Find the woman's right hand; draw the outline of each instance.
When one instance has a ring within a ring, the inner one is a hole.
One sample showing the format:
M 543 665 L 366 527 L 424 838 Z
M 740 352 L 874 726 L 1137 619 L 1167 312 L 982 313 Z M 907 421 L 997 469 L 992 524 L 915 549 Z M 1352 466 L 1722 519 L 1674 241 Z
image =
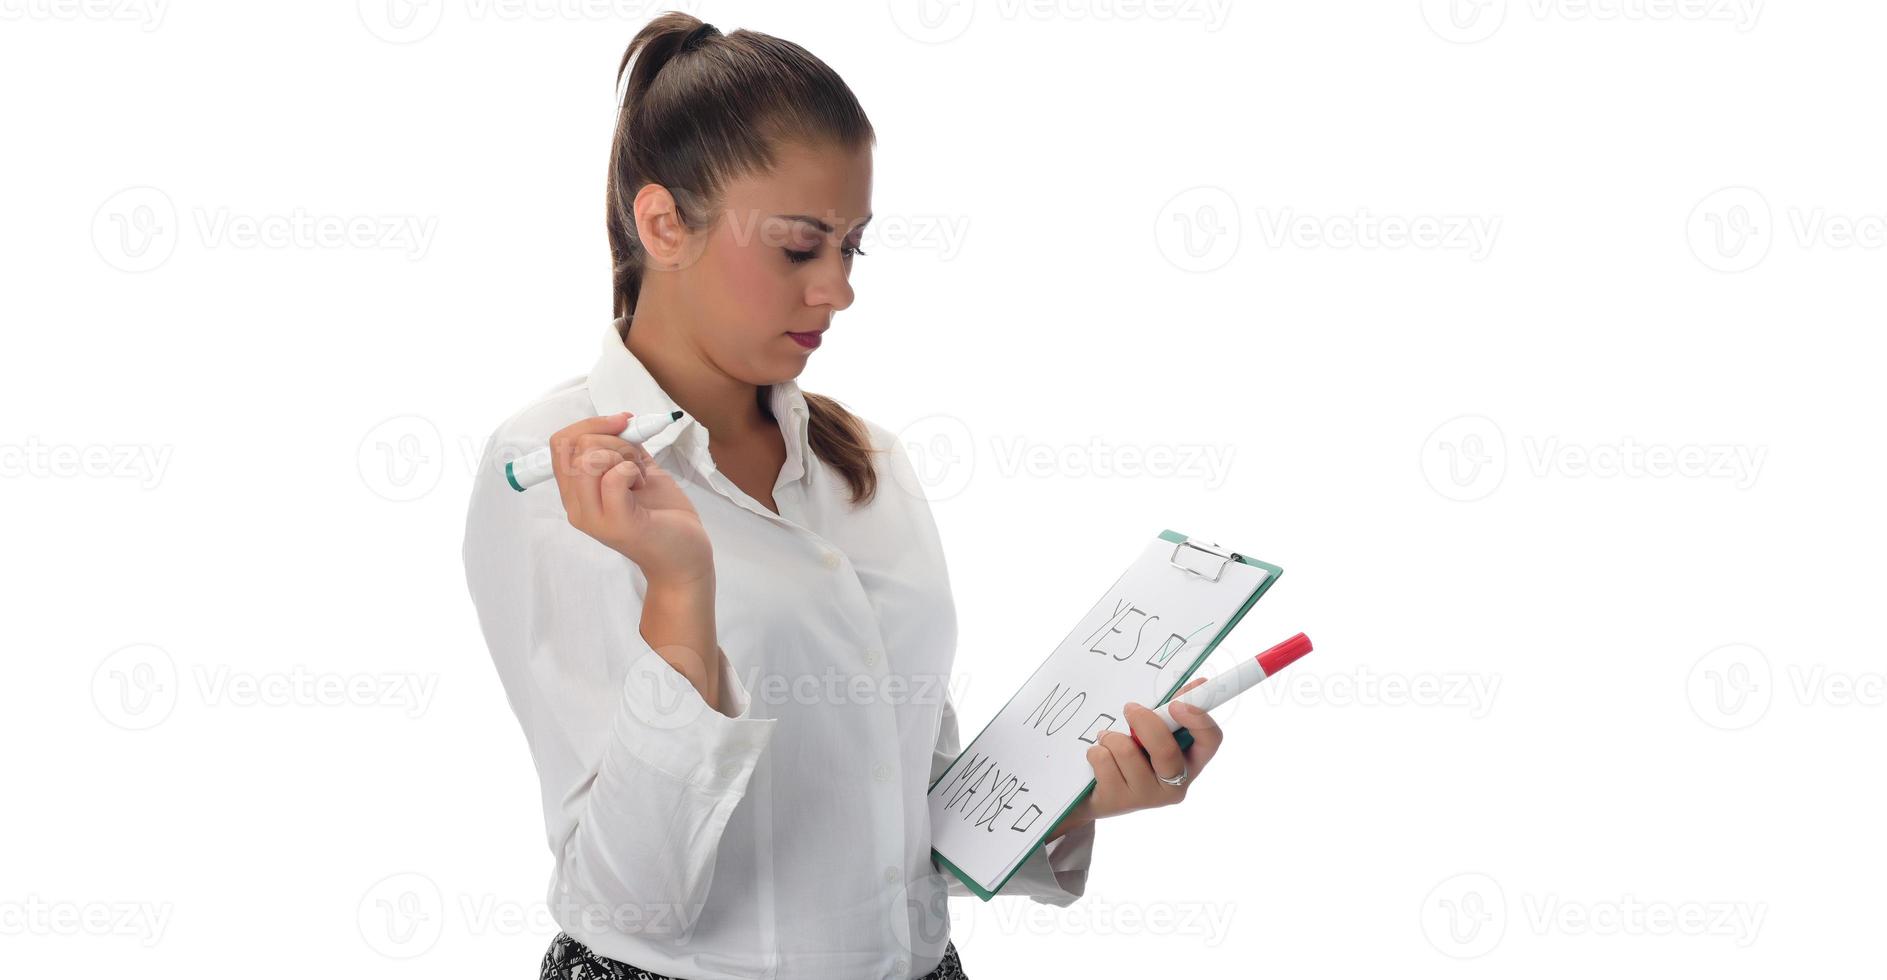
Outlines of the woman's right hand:
M 550 439 L 554 474 L 569 522 L 576 528 L 627 557 L 641 569 L 652 589 L 679 590 L 712 586 L 713 564 L 710 540 L 691 501 L 669 473 L 642 448 L 619 437 L 632 413 L 586 418 L 557 431 Z

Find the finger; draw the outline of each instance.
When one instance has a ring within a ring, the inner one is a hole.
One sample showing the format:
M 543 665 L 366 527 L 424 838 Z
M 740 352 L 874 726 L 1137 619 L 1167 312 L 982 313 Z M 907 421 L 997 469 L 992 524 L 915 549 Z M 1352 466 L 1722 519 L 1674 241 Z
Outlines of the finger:
M 1102 734 L 1102 741 L 1112 754 L 1125 782 L 1129 796 L 1145 805 L 1164 798 L 1159 791 L 1161 787 L 1148 758 L 1128 735 L 1110 730 Z
M 1202 771 L 1223 744 L 1224 732 L 1209 713 L 1184 702 L 1175 702 L 1168 706 L 1174 719 L 1186 728 L 1193 738 L 1193 743 L 1184 753 L 1195 775 Z
M 606 526 L 623 527 L 633 521 L 638 505 L 634 498 L 633 490 L 642 483 L 643 476 L 639 467 L 633 462 L 622 460 L 612 467 L 604 474 L 599 482 L 599 504 L 601 517 Z
M 639 461 L 637 449 L 633 444 L 617 436 L 593 434 L 582 434 L 578 438 L 584 452 L 595 450 L 604 450 L 614 453 L 619 460 Z
M 620 462 L 620 457 L 606 450 L 590 450 L 577 457 L 571 469 L 570 478 L 577 503 L 576 513 L 579 527 L 592 527 L 601 514 L 601 477 L 612 466 Z
M 1174 735 L 1153 711 L 1135 702 L 1129 702 L 1124 709 L 1126 719 L 1150 758 L 1150 765 L 1156 776 L 1177 777 L 1185 771 L 1188 763 Z M 1161 783 L 1161 789 L 1173 789 Z
M 1120 770 L 1112 752 L 1103 744 L 1095 744 L 1087 750 L 1087 757 L 1096 774 L 1097 785 L 1094 792 L 1095 796 L 1107 795 L 1111 797 L 1125 792 L 1127 788 L 1125 778 Z
M 585 510 L 588 500 L 582 484 L 589 482 L 575 479 L 578 475 L 576 460 L 583 450 L 581 437 L 587 434 L 601 432 L 619 432 L 626 423 L 623 419 L 628 413 L 618 413 L 613 416 L 600 416 L 583 419 L 566 426 L 553 434 L 550 440 L 553 471 L 556 477 L 566 513 L 573 521 L 584 520 L 589 511 Z
M 591 417 L 580 420 L 565 427 L 561 432 L 576 435 L 589 433 L 618 434 L 626 427 L 628 420 L 633 417 L 632 413 L 624 411 L 612 415 Z

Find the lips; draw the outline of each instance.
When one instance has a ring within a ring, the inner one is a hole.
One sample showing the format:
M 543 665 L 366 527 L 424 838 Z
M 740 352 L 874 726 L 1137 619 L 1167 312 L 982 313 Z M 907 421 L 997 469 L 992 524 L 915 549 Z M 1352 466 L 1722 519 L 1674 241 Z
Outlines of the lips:
M 790 331 L 787 335 L 804 348 L 809 350 L 818 348 L 822 342 L 823 331 L 798 333 Z

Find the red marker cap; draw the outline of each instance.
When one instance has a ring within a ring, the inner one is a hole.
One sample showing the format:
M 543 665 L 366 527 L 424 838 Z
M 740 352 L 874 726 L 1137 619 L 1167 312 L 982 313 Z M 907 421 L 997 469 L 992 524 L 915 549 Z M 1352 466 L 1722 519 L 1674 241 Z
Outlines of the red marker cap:
M 1306 634 L 1300 632 L 1258 655 L 1257 660 L 1267 676 L 1275 674 L 1282 669 L 1312 651 L 1312 644 Z

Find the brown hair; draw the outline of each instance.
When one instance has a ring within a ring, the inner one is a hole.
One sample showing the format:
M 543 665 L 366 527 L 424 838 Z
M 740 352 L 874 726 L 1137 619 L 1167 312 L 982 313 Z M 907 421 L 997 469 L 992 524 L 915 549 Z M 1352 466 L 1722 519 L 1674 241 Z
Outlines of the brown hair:
M 849 87 L 830 67 L 796 44 L 742 28 L 729 35 L 685 12 L 667 12 L 652 20 L 632 39 L 619 66 L 617 82 L 623 94 L 611 149 L 607 188 L 607 229 L 612 256 L 615 316 L 631 317 L 639 294 L 645 254 L 637 237 L 633 200 L 644 184 L 657 183 L 672 192 L 680 219 L 694 230 L 709 225 L 725 182 L 775 166 L 775 147 L 788 142 L 853 148 L 876 143 L 873 129 Z M 865 424 L 832 398 L 804 392 L 809 412 L 808 434 L 812 452 L 846 479 L 854 505 L 870 501 L 878 485 Z M 756 394 L 762 413 L 770 415 L 769 386 L 761 386 Z

